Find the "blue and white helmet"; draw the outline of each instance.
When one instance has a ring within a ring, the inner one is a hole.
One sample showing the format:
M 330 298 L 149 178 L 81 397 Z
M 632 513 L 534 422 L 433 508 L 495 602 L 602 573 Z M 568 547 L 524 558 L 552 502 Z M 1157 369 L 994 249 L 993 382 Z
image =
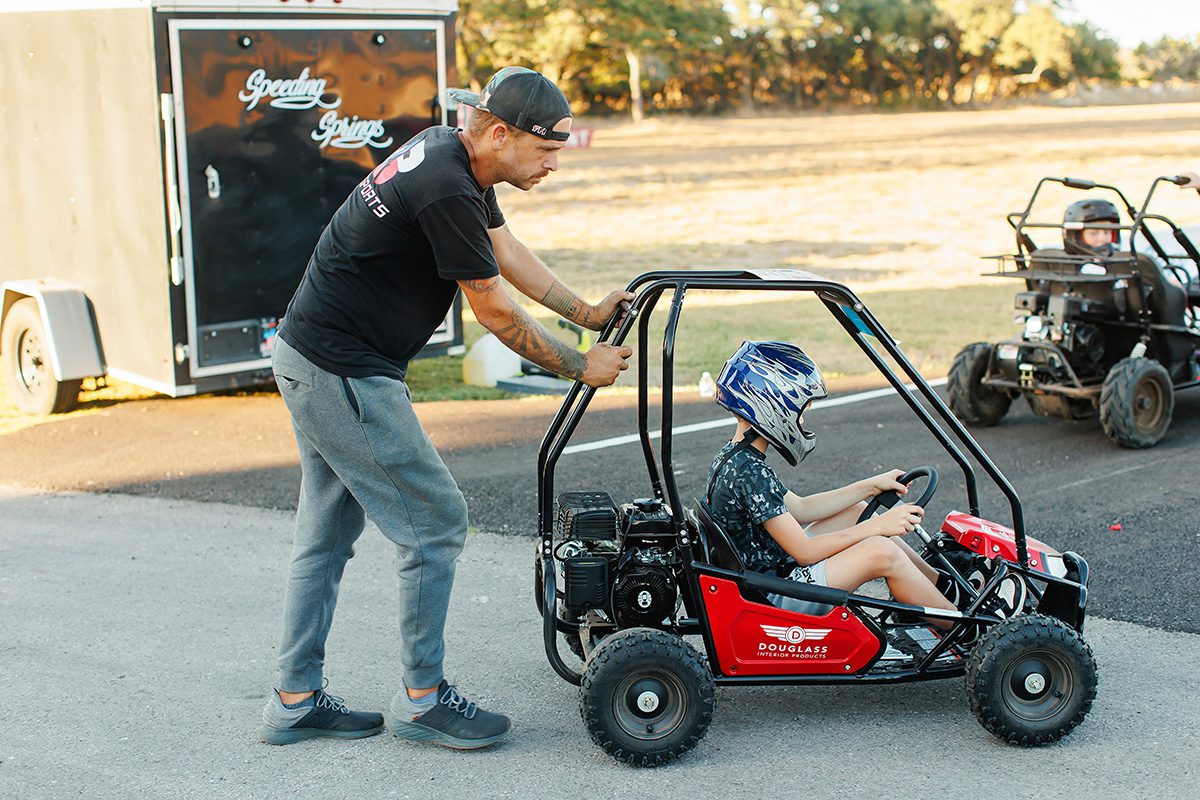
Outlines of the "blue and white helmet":
M 729 411 L 747 421 L 755 431 L 772 444 L 791 465 L 796 466 L 815 446 L 815 435 L 801 427 L 800 418 L 811 401 L 828 396 L 819 368 L 797 345 L 779 341 L 746 341 L 725 364 L 717 381 L 716 402 Z

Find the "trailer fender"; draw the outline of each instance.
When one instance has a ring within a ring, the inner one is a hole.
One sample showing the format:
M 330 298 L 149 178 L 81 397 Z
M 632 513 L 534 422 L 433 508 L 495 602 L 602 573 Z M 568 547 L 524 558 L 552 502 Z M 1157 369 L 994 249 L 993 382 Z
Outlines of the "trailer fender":
M 32 298 L 36 300 L 44 327 L 55 380 L 60 382 L 104 375 L 106 372 L 91 303 L 82 289 L 75 285 L 52 279 L 10 280 L 1 284 L 0 328 L 13 304 L 24 298 Z

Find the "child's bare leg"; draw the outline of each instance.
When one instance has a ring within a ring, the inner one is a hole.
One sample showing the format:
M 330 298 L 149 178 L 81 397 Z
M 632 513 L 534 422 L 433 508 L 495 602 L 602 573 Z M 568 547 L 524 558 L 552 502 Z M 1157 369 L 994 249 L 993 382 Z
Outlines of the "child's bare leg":
M 831 587 L 853 591 L 869 580 L 882 577 L 886 580 L 890 592 L 897 601 L 907 604 L 949 610 L 956 610 L 954 605 L 942 595 L 907 556 L 903 549 L 890 538 L 874 537 L 858 543 L 826 560 L 826 580 Z M 943 629 L 950 629 L 954 624 L 950 620 L 930 619 L 931 623 Z
M 893 537 L 896 543 L 928 581 L 936 585 L 939 575 L 937 571 L 920 557 L 910 545 L 900 537 Z
M 806 527 L 806 531 L 814 536 L 847 529 L 854 526 L 866 506 L 866 502 L 859 502 L 836 514 L 813 523 Z M 928 581 L 936 585 L 938 574 L 936 570 L 924 561 L 920 557 L 910 545 L 897 536 L 894 541 Z

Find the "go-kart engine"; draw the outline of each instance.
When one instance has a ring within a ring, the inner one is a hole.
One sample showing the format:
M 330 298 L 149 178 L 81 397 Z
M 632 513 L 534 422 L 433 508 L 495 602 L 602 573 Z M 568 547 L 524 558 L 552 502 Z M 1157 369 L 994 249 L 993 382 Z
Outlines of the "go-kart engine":
M 678 558 L 673 551 L 673 530 L 670 510 L 660 499 L 638 500 L 619 509 L 606 492 L 574 492 L 560 495 L 555 521 L 556 555 L 562 571 L 563 604 L 570 617 L 581 619 L 589 612 L 600 612 L 618 627 L 648 626 L 657 627 L 669 621 L 676 608 L 678 593 L 674 572 L 678 565 Z
M 1103 335 L 1097 327 L 1091 324 L 1082 322 L 1074 322 L 1069 325 L 1066 340 L 1064 344 L 1078 371 L 1083 372 L 1093 372 L 1101 369 L 1102 361 L 1105 355 L 1105 344 Z
M 662 566 L 653 566 L 639 563 L 635 560 L 619 573 L 614 584 L 613 597 L 613 610 L 620 627 L 657 626 L 674 611 L 677 593 L 669 571 Z

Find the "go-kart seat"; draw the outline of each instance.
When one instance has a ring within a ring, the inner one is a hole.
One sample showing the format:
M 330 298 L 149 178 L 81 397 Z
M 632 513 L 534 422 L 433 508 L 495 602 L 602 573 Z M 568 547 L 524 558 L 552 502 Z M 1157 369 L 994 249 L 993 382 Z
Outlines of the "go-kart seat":
M 703 553 L 703 560 L 710 565 L 746 576 L 747 572 L 734 544 L 728 535 L 712 516 L 703 502 L 693 499 L 693 506 L 689 513 L 689 517 L 694 523 Z M 748 600 L 770 605 L 766 593 L 742 584 L 741 591 Z
M 1183 325 L 1185 309 L 1189 302 L 1189 292 L 1176 282 L 1167 279 L 1157 259 L 1146 253 L 1138 252 L 1136 267 L 1144 283 L 1151 288 L 1148 300 L 1149 310 L 1155 321 L 1162 324 Z
M 1149 290 L 1145 305 L 1154 321 L 1161 324 L 1182 325 L 1187 305 L 1200 302 L 1200 286 L 1190 284 L 1186 289 L 1173 280 L 1168 280 L 1157 258 L 1147 252 L 1137 252 L 1133 269 L 1141 278 L 1142 284 Z M 1069 274 L 1079 266 L 1078 258 L 1059 248 L 1043 248 L 1030 253 L 1030 266 L 1034 269 Z M 1111 297 L 1112 287 L 1107 283 L 1081 284 L 1066 287 L 1052 280 L 1027 281 L 1028 289 L 1057 293 L 1069 288 L 1073 294 L 1104 302 Z M 1132 284 L 1126 292 L 1128 307 L 1135 311 L 1143 307 L 1142 293 Z M 1128 269 L 1128 260 L 1114 272 L 1114 276 Z M 1128 258 L 1128 252 L 1119 255 Z
M 847 601 L 848 593 L 842 590 L 793 582 L 775 575 L 745 569 L 744 564 L 729 536 L 710 514 L 704 503 L 695 500 L 688 518 L 694 522 L 699 538 L 703 537 L 704 542 L 702 546 L 707 552 L 707 564 L 737 573 L 741 576 L 740 589 L 745 599 L 768 605 L 777 605 L 768 600 L 768 594 L 780 594 L 791 597 L 799 595 L 802 600 L 814 604 L 814 610 L 805 613 L 825 614 L 826 610 L 816 610 L 819 605 L 835 606 L 844 605 Z
M 745 567 L 731 539 L 711 515 L 704 503 L 697 500 L 694 503 L 693 512 L 697 522 L 697 529 L 704 538 L 708 563 L 720 568 L 739 573 L 745 573 Z

